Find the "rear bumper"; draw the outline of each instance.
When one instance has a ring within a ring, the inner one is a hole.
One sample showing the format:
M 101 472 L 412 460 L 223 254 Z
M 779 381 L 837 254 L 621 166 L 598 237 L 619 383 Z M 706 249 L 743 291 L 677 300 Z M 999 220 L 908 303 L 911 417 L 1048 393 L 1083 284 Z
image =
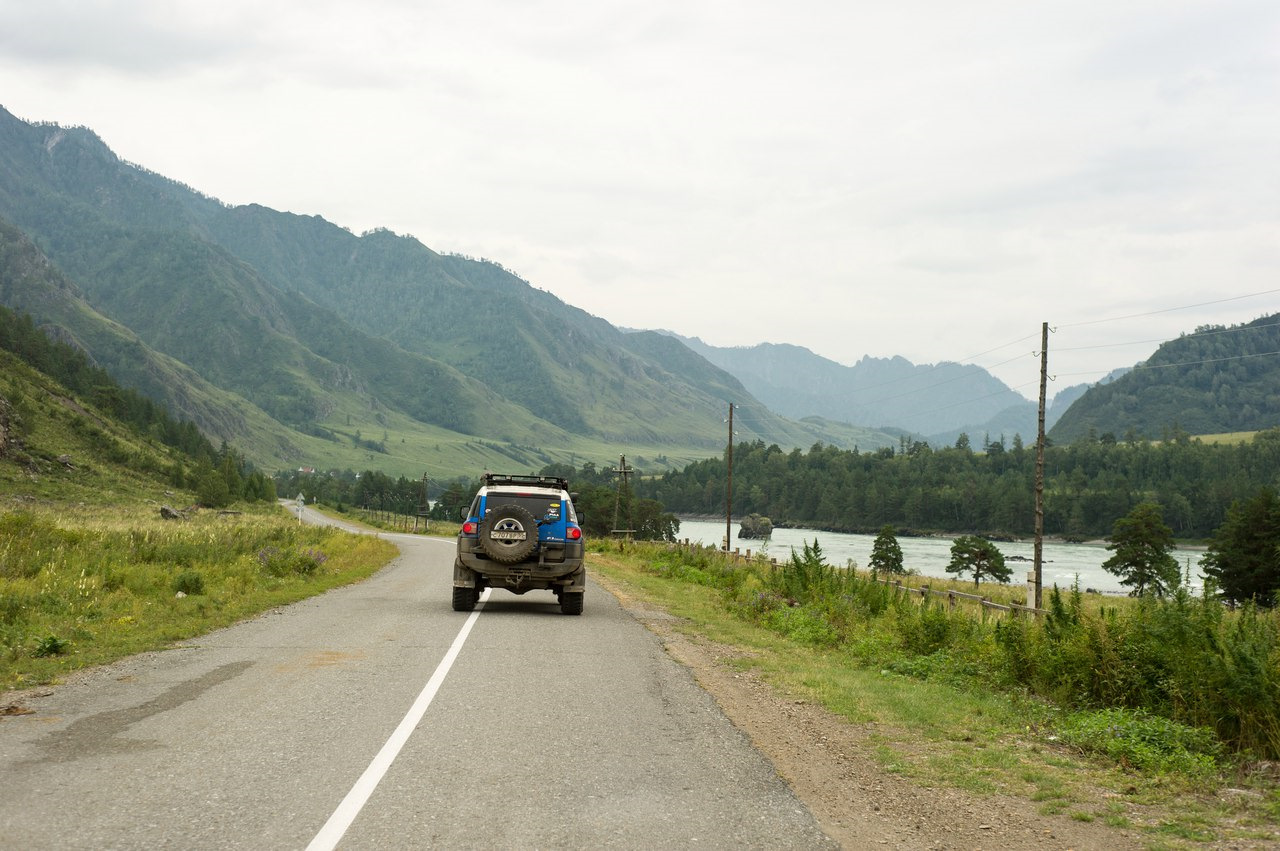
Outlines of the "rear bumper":
M 479 588 L 485 586 L 500 587 L 520 593 L 532 589 L 556 589 L 572 593 L 585 591 L 585 572 L 582 543 L 546 544 L 539 547 L 536 557 L 516 564 L 505 564 L 491 560 L 477 547 L 475 539 L 460 536 L 454 568 L 454 587 Z

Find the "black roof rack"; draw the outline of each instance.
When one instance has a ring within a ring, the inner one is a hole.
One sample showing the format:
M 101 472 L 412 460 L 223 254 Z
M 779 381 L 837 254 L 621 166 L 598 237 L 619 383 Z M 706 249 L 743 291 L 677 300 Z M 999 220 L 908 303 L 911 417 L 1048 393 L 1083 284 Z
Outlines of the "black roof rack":
M 565 478 L 552 476 L 519 475 L 510 475 L 490 473 L 485 473 L 482 478 L 485 486 L 504 485 L 524 485 L 550 487 L 554 487 L 564 490 L 568 490 L 568 483 Z

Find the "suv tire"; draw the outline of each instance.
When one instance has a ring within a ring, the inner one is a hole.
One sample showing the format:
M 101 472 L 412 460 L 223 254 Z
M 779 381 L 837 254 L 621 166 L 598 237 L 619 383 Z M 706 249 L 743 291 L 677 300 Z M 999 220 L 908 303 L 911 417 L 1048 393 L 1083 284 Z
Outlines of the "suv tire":
M 560 595 L 560 603 L 561 613 L 565 615 L 581 615 L 583 611 L 584 601 L 584 593 L 579 592 L 575 593 L 565 592 Z
M 452 598 L 452 607 L 454 611 L 465 612 L 473 611 L 476 605 L 478 597 L 478 592 L 476 588 L 454 587 Z
M 516 564 L 526 559 L 538 545 L 538 521 L 528 510 L 514 503 L 507 503 L 494 508 L 485 519 L 479 530 L 479 537 L 485 551 L 491 559 L 503 564 Z M 501 537 L 505 533 L 523 533 L 523 539 L 508 540 Z

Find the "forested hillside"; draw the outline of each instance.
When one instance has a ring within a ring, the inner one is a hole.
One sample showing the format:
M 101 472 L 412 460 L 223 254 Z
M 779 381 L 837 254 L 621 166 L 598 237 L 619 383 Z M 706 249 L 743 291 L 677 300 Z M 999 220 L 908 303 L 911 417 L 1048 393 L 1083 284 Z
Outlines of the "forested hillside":
M 197 424 L 206 434 L 233 441 L 252 440 L 256 432 L 265 435 L 269 418 L 204 380 L 190 368 L 151 349 L 130 330 L 100 314 L 84 300 L 83 294 L 54 266 L 18 228 L 0 218 L 0 303 L 37 319 L 43 330 L 87 354 L 92 352 L 91 359 L 121 382 Z
M 25 123 L 0 110 L 0 213 L 30 237 L 94 311 L 131 330 L 142 344 L 193 370 L 207 384 L 241 399 L 275 419 L 290 445 L 272 445 L 257 434 L 248 443 L 258 457 L 280 464 L 342 463 L 353 448 L 372 453 L 386 467 L 445 463 L 452 470 L 503 461 L 472 456 L 471 447 L 490 442 L 513 448 L 533 466 L 592 452 L 604 457 L 637 446 L 686 458 L 707 454 L 723 443 L 721 416 L 729 400 L 754 413 L 742 423 L 746 434 L 790 445 L 806 445 L 818 439 L 853 447 L 892 443 L 892 435 L 785 420 L 754 400 L 734 378 L 678 345 L 651 345 L 558 300 L 493 263 L 435 253 L 414 239 L 379 230 L 358 237 L 320 218 L 281 213 L 256 205 L 232 207 L 118 158 L 91 130 Z M 187 401 L 170 381 L 138 387 L 182 412 Z M 86 350 L 112 372 L 125 359 L 99 349 L 95 339 L 77 337 Z M 22 305 L 41 323 L 64 327 L 62 319 L 29 300 Z M 227 425 L 205 411 L 197 420 L 212 434 L 226 437 Z M 22 285 L 6 288 L 15 305 Z
M 1093 434 L 1125 439 L 1132 437 L 1155 439 L 1180 431 L 1192 434 L 1209 434 L 1267 429 L 1280 425 L 1280 314 L 1269 315 L 1239 326 L 1205 326 L 1160 346 L 1149 360 L 1111 382 L 1093 387 L 1071 406 L 1049 433 L 1056 442 L 1068 442 Z
M 735 514 L 760 513 L 779 523 L 855 532 L 874 532 L 884 525 L 924 532 L 966 532 L 1027 536 L 1034 532 L 1034 447 L 994 442 L 979 453 L 966 446 L 935 450 L 921 442 L 862 454 L 820 445 L 790 452 L 758 442 L 736 445 L 733 457 L 733 506 Z M 1263 486 L 1275 488 L 1280 481 L 1280 429 L 1271 429 L 1237 445 L 1204 444 L 1181 433 L 1166 442 L 1118 443 L 1112 440 L 1084 440 L 1068 446 L 1049 446 L 1045 456 L 1045 534 L 1083 539 L 1110 535 L 1114 522 L 1144 500 L 1161 504 L 1165 521 L 1180 537 L 1206 537 L 1222 523 L 1233 500 L 1250 498 Z M 676 513 L 723 514 L 727 480 L 725 460 L 707 459 L 640 483 L 637 493 L 656 499 Z
M 118 386 L 104 370 L 91 364 L 81 351 L 66 343 L 48 338 L 28 316 L 0 307 L 0 442 L 0 490 L 8 495 L 39 496 L 69 502 L 89 494 L 95 502 L 114 492 L 124 499 L 142 494 L 153 500 L 169 489 L 185 489 L 207 507 L 221 507 L 235 500 L 275 501 L 275 488 L 270 478 L 253 468 L 235 448 L 225 444 L 216 449 L 192 422 L 174 418 L 166 409 L 135 391 Z

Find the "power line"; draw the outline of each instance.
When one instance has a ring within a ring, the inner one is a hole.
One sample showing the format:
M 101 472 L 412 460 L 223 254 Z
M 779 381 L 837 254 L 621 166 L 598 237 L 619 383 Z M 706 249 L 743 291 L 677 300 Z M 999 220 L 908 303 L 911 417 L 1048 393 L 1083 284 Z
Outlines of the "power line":
M 1127 319 L 1138 318 L 1182 310 L 1240 300 L 1263 295 L 1267 295 L 1280 292 L 1280 288 L 1265 291 L 1230 297 L 1194 304 L 1168 308 L 1140 313 L 1061 325 L 1060 328 L 1079 327 Z
M 1034 333 L 991 348 L 955 362 L 974 366 L 976 371 L 961 374 L 949 379 L 898 393 L 893 395 L 865 401 L 864 405 L 873 405 L 918 393 L 975 375 L 977 370 L 988 371 L 1018 360 L 1023 356 L 984 366 L 972 362 L 985 355 L 1034 338 Z M 1245 299 L 1280 292 L 1280 288 L 1264 291 L 1140 313 L 1076 323 L 1064 324 L 1051 329 L 1056 333 L 1059 328 L 1073 328 L 1125 319 L 1138 318 Z M 1076 347 L 1055 347 L 1056 352 L 1081 351 L 1090 349 L 1170 342 L 1166 339 L 1150 340 Z M 1185 335 L 1184 338 L 1270 327 L 1280 323 L 1261 326 L 1243 326 Z M 900 379 L 852 388 L 854 392 L 864 392 L 886 386 L 903 384 L 905 380 Z M 943 367 L 948 361 L 942 361 L 927 370 L 906 380 L 922 377 Z M 957 403 L 939 408 L 928 409 L 917 415 L 924 415 L 966 403 Z M 1104 370 L 1085 373 L 1063 373 L 1064 376 L 1088 374 L 1106 374 L 1112 370 Z
M 1185 366 L 1194 366 L 1248 359 L 1267 356 L 1280 355 L 1280 350 L 1276 351 L 1239 355 L 1193 361 L 1163 364 L 1140 364 L 1130 368 L 1134 371 L 1157 369 Z M 1061 374 L 1065 377 L 1072 376 L 1099 374 L 1100 371 L 1088 371 L 1090 372 L 1068 373 Z
M 1280 288 L 1187 305 L 1122 316 L 1077 323 L 1068 323 L 1051 329 L 1056 333 L 1059 328 L 1072 328 L 1126 319 L 1137 318 L 1250 298 L 1280 292 Z M 1225 333 L 1232 333 L 1280 326 L 1279 322 L 1263 325 L 1244 325 L 1189 334 L 1177 339 L 1187 339 Z M 1055 351 L 1063 352 L 1132 345 L 1171 342 L 1167 339 L 1154 340 L 1075 347 L 1055 347 Z M 866 404 L 874 404 L 906 396 L 976 374 L 971 372 L 948 380 L 914 390 L 867 402 Z M 1051 377 L 1056 380 L 1058 376 L 1067 377 L 1087 375 L 1105 375 L 1115 370 L 1096 370 L 1086 372 L 1060 373 Z M 974 356 L 971 359 L 1032 338 L 1036 335 L 1028 335 Z M 918 412 L 914 416 L 922 416 L 968 403 L 961 402 Z M 1239 357 L 1193 362 L 1178 365 L 1194 365 L 1239 359 Z M 975 367 L 987 371 L 1020 359 L 1014 358 L 986 367 Z M 974 398 L 971 402 L 1002 394 L 996 393 Z M 1029 385 L 1022 384 L 1010 390 L 1016 390 Z M 1151 366 L 1141 366 L 1133 368 L 1156 368 Z M 1253 357 L 1261 355 L 1248 355 L 1243 357 Z M 1174 366 L 1170 364 L 1158 366 Z
M 861 404 L 872 405 L 908 396 L 931 389 L 943 386 L 950 383 L 975 376 L 980 372 L 986 372 L 990 375 L 986 368 L 972 365 L 973 369 L 942 381 L 896 394 L 866 401 Z M 991 366 L 994 368 L 1020 359 L 1027 355 L 1019 356 Z M 890 384 L 901 384 L 902 380 L 873 385 L 878 387 Z M 856 387 L 852 391 L 862 391 L 868 388 Z M 998 391 L 989 395 L 999 395 L 1005 391 Z M 976 398 L 987 398 L 985 396 Z
M 1004 395 L 1010 392 L 1016 392 L 1023 388 L 1035 385 L 1037 382 L 1034 381 L 1021 384 L 1014 387 L 992 393 L 974 397 L 958 402 L 947 405 L 941 406 L 917 413 L 916 416 L 921 416 L 969 404 L 973 402 Z M 1029 404 L 1035 404 L 1031 401 L 1023 397 L 1021 398 Z
M 962 362 L 974 361 L 978 358 L 990 353 L 1034 338 L 1036 334 L 1030 334 L 1009 342 L 965 358 Z M 1003 364 L 996 364 L 993 366 L 998 366 Z M 1012 361 L 1004 361 L 1007 363 Z
M 865 405 L 873 405 L 908 396 L 974 376 L 981 372 L 986 372 L 988 376 L 998 381 L 999 379 L 990 374 L 989 370 L 1021 359 L 1029 355 L 1021 355 L 986 367 L 975 364 L 964 364 L 949 362 L 962 367 L 968 366 L 973 368 L 944 380 L 891 395 L 860 402 Z M 852 387 L 851 392 L 861 392 L 891 385 L 899 385 L 916 378 L 921 378 L 942 367 L 941 363 L 924 372 L 902 379 L 898 379 L 877 384 Z M 995 351 L 1020 341 L 1013 341 L 990 351 Z M 1005 391 L 998 391 L 989 395 L 999 395 Z M 946 408 L 940 408 L 932 410 L 941 410 Z M 931 410 L 923 413 L 931 413 Z
M 1187 334 L 1175 339 L 1183 340 L 1199 338 L 1221 334 L 1232 333 L 1276 327 L 1280 326 L 1280 322 L 1260 325 L 1243 325 Z M 1111 348 L 1145 344 L 1171 342 L 1166 338 L 1161 338 L 1117 343 L 1100 344 L 1088 346 L 1066 347 L 1055 347 L 1055 352 L 1074 351 L 1079 351 L 1104 348 Z
M 926 377 L 931 373 L 950 365 L 969 366 L 986 371 L 1019 360 L 1024 354 L 989 366 L 983 366 L 969 362 L 990 353 L 1018 344 L 1034 337 L 1036 335 L 1027 335 L 959 360 L 942 360 L 926 369 L 916 366 L 920 371 L 906 378 L 896 378 L 874 384 L 856 386 L 851 389 L 855 392 L 865 392 L 887 386 L 902 385 L 904 382 Z M 974 374 L 968 373 L 935 384 L 922 387 L 898 395 L 872 401 L 872 403 L 889 400 L 942 385 Z
M 980 372 L 987 372 L 1022 359 L 1023 355 L 985 366 L 973 362 L 984 356 L 1035 338 L 1036 334 L 1028 334 L 958 360 L 943 360 L 906 378 L 899 378 L 873 384 L 851 387 L 850 392 L 859 395 L 859 406 L 873 406 L 920 393 L 975 376 Z M 1279 293 L 1278 288 L 1202 302 L 1126 315 L 1066 324 L 1050 328 L 1056 333 L 1059 329 L 1072 328 L 1145 317 Z M 946 379 L 874 399 L 866 399 L 864 394 L 883 387 L 894 386 L 900 388 L 952 364 L 973 368 Z M 1028 382 L 1007 389 L 945 405 L 912 412 L 911 416 L 920 417 L 1012 392 L 1025 399 L 1018 391 L 1036 382 Z M 1171 343 L 1169 338 L 1156 339 L 1069 347 L 1055 347 L 1055 352 L 1072 352 L 1140 345 Z M 1185 339 L 1277 327 L 1280 322 L 1261 325 L 1246 325 L 1195 332 L 1175 339 Z M 1277 353 L 1256 354 L 1174 364 L 1147 365 L 1132 367 L 1140 369 L 1174 366 L 1190 366 L 1264 356 Z M 1115 369 L 1059 373 L 1050 378 L 1106 375 Z M 1040 352 L 1032 352 L 1031 357 L 1039 357 Z

